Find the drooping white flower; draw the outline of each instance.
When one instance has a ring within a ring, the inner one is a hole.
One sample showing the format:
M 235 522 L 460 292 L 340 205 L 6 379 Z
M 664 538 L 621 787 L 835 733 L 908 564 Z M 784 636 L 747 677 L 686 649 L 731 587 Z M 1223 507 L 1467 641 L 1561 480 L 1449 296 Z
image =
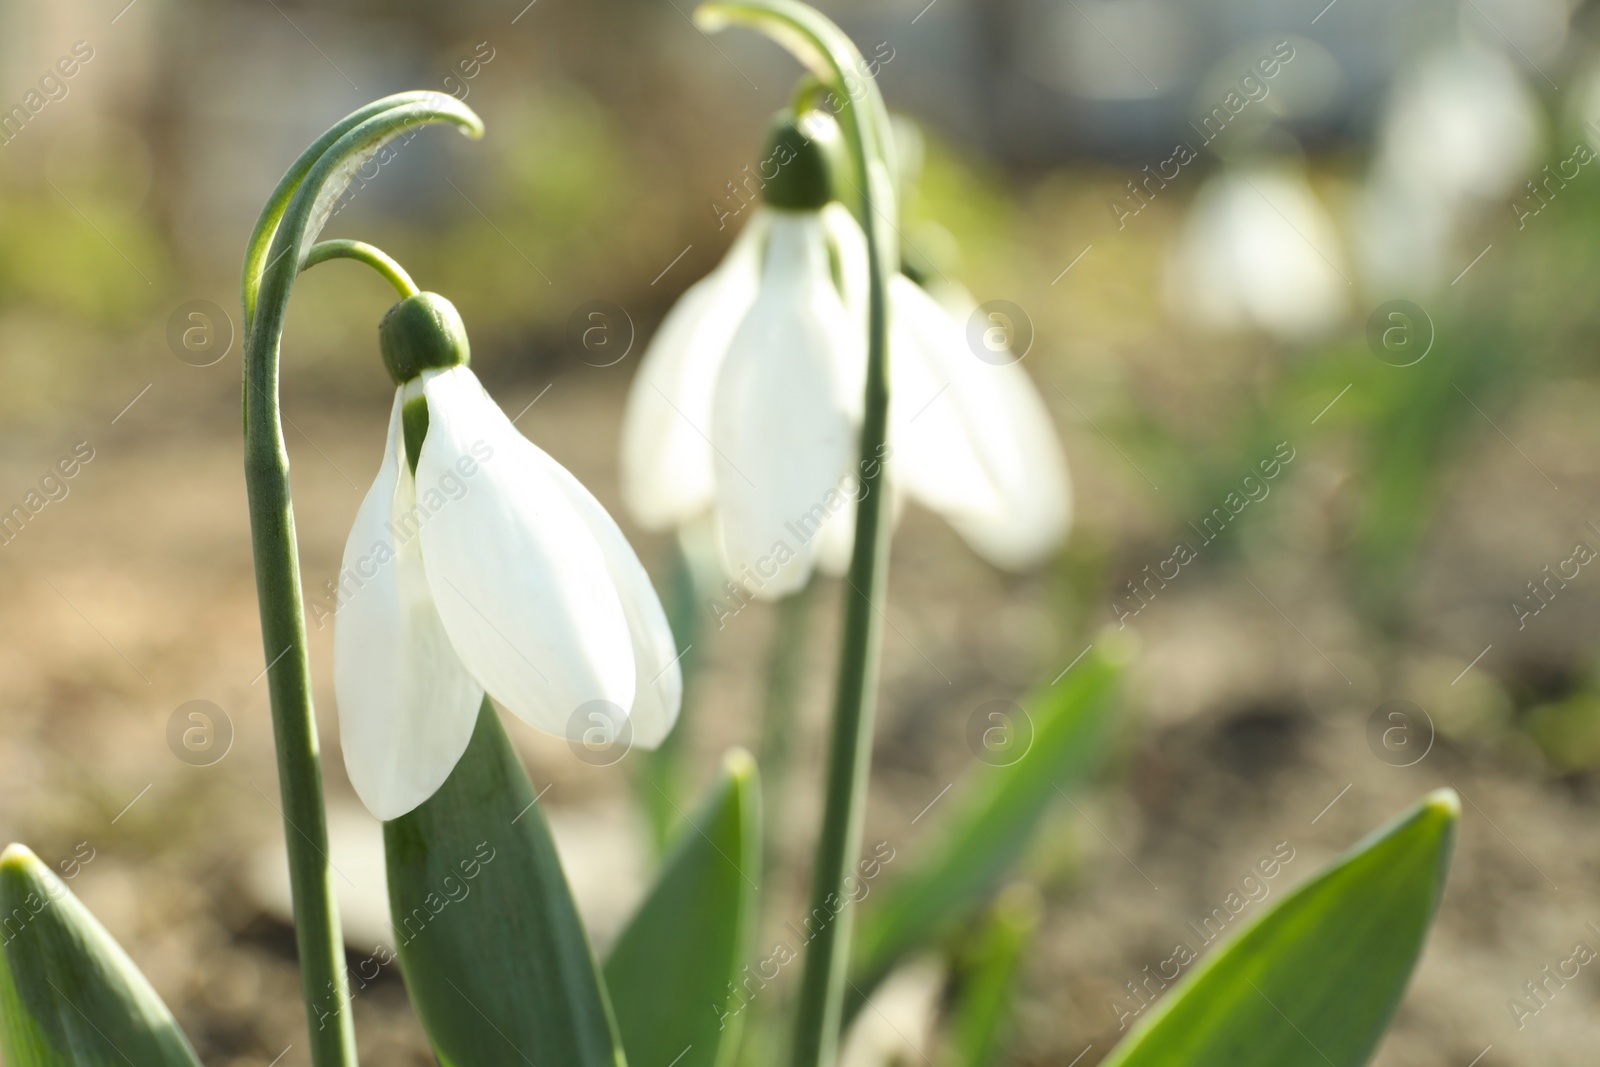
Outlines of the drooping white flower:
M 335 635 L 335 681 L 345 765 L 360 799 L 381 820 L 399 817 L 430 797 L 448 776 L 469 742 L 485 691 L 520 719 L 548 733 L 579 739 L 600 716 L 618 741 L 653 748 L 667 735 L 679 712 L 681 678 L 666 617 L 641 563 L 606 510 L 568 471 L 519 432 L 465 365 L 465 336 L 453 307 L 432 293 L 404 300 L 384 324 L 385 358 L 398 381 L 381 470 L 359 509 L 344 552 Z M 410 329 L 459 335 L 459 351 L 412 360 L 391 358 L 391 340 L 410 317 Z
M 799 590 L 818 566 L 837 575 L 849 565 L 856 502 L 863 489 L 857 454 L 866 368 L 867 259 L 865 237 L 847 208 L 823 194 L 809 201 L 757 207 L 722 264 L 679 299 L 650 344 L 632 387 L 623 429 L 622 463 L 625 500 L 642 524 L 654 528 L 680 526 L 710 511 L 717 517 L 728 572 L 757 597 L 774 599 Z M 886 454 L 891 521 L 902 493 L 943 514 L 975 550 L 997 565 L 1017 570 L 1038 563 L 1061 541 L 1070 521 L 1070 489 L 1061 450 L 1042 400 L 1017 362 L 978 358 L 967 346 L 964 325 L 906 276 L 896 274 L 890 282 L 890 433 Z
M 1287 340 L 1304 340 L 1336 326 L 1347 310 L 1349 286 L 1339 230 L 1302 173 L 1290 167 L 1259 165 L 1228 170 L 1207 181 L 1197 195 L 1167 271 L 1167 295 L 1174 308 L 1201 324 L 1219 330 L 1258 329 Z
M 957 315 L 903 274 L 891 278 L 891 432 L 897 473 L 909 496 L 942 515 L 977 553 L 997 566 L 1014 571 L 1026 570 L 1049 556 L 1064 538 L 1071 521 L 1070 481 L 1062 449 L 1042 398 L 1017 360 L 976 359 L 959 324 L 968 321 L 977 306 L 962 290 L 951 292 Z
M 1354 235 L 1366 286 L 1374 294 L 1404 293 L 1421 297 L 1447 283 L 1473 255 L 1463 236 L 1475 214 L 1515 207 L 1520 196 L 1528 196 L 1543 141 L 1540 101 L 1514 63 L 1496 48 L 1460 44 L 1444 47 L 1424 56 L 1398 79 L 1380 121 L 1373 166 L 1354 210 Z
M 775 212 L 767 221 L 766 245 L 759 292 L 721 359 L 714 384 L 710 444 L 713 454 L 724 550 L 735 574 L 751 567 L 764 582 L 767 595 L 776 597 L 799 590 L 810 575 L 820 543 L 816 534 L 837 515 L 838 482 L 853 462 L 865 364 L 863 335 L 854 325 L 832 277 L 825 224 L 817 212 Z
M 757 210 L 717 268 L 686 291 L 665 317 L 653 338 L 629 397 L 621 438 L 623 495 L 638 521 L 652 529 L 681 526 L 710 507 L 715 499 L 714 454 L 708 446 L 712 399 L 721 360 L 756 296 L 768 215 Z
M 1538 99 L 1513 61 L 1497 49 L 1459 45 L 1440 48 L 1419 59 L 1397 83 L 1380 123 L 1376 168 L 1382 180 L 1450 201 L 1502 199 L 1522 182 L 1542 147 L 1541 108 Z

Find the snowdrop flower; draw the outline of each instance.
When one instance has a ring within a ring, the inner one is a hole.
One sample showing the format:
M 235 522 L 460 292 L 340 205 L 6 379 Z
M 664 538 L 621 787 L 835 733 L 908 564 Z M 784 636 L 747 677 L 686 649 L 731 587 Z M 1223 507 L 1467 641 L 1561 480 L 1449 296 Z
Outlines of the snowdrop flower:
M 384 360 L 398 385 L 380 472 L 359 509 L 344 552 L 335 636 L 335 681 L 345 764 L 358 795 L 377 818 L 394 819 L 431 797 L 467 747 L 485 691 L 519 718 L 545 732 L 576 738 L 603 721 L 630 743 L 653 748 L 667 735 L 678 713 L 682 686 L 674 644 L 662 607 L 639 560 L 608 513 L 569 472 L 520 433 L 469 370 L 466 333 L 452 304 L 435 294 L 421 293 L 394 306 L 379 329 Z
M 1384 180 L 1454 202 L 1471 198 L 1499 200 L 1518 186 L 1541 149 L 1541 109 L 1538 98 L 1511 60 L 1495 49 L 1455 45 L 1429 54 L 1399 81 L 1384 116 L 1378 139 L 1378 172 Z
M 1259 166 L 1225 172 L 1209 180 L 1196 197 L 1168 271 L 1168 301 L 1200 323 L 1215 330 L 1259 329 L 1286 340 L 1303 340 L 1333 327 L 1346 312 L 1346 282 L 1338 230 L 1302 174 L 1285 168 Z
M 1512 198 L 1536 166 L 1542 147 L 1541 104 L 1513 63 L 1496 49 L 1456 44 L 1427 55 L 1396 84 L 1381 121 L 1373 169 L 1356 209 L 1355 236 L 1366 283 L 1372 292 L 1425 294 L 1459 271 L 1471 253 L 1455 240 L 1474 213 Z
M 978 554 L 1001 569 L 1023 571 L 1045 560 L 1064 538 L 1071 520 L 1070 481 L 1061 446 L 1042 398 L 1003 338 L 1015 326 L 991 314 L 982 322 L 986 357 L 975 357 L 962 324 L 970 322 L 978 306 L 964 290 L 953 286 L 942 301 L 902 274 L 890 282 L 891 334 L 891 441 L 895 448 L 895 472 L 909 496 L 942 515 Z
M 721 264 L 680 298 L 653 339 L 632 387 L 623 429 L 622 460 L 624 497 L 641 524 L 658 529 L 684 525 L 710 511 L 717 516 L 727 571 L 758 598 L 775 599 L 800 590 L 817 567 L 838 575 L 849 565 L 856 503 L 863 486 L 857 450 L 866 368 L 867 253 L 864 234 L 846 207 L 833 200 L 825 153 L 790 123 L 779 125 L 768 160 L 782 161 L 761 190 L 763 198 Z M 1067 472 L 1043 402 L 1020 367 L 1012 360 L 979 360 L 967 347 L 963 326 L 912 280 L 897 273 L 890 285 L 890 447 L 870 463 L 889 460 L 891 503 L 903 492 L 945 516 L 974 549 L 996 564 L 1017 570 L 1038 563 L 1061 541 L 1071 518 Z

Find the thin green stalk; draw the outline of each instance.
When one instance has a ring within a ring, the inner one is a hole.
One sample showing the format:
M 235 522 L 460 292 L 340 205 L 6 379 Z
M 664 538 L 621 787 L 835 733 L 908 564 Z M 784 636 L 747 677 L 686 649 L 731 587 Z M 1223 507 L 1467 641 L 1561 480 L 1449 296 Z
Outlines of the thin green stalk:
M 769 667 L 765 712 L 762 729 L 760 766 L 767 800 L 763 807 L 767 824 L 763 839 L 768 842 L 764 867 L 768 884 L 780 858 L 778 843 L 785 840 L 777 822 L 784 807 L 783 799 L 787 781 L 806 650 L 806 634 L 818 583 L 813 580 L 798 592 L 780 602 Z
M 759 762 L 763 784 L 763 828 L 762 886 L 770 886 L 784 865 L 787 838 L 781 823 L 792 760 L 792 749 L 804 672 L 807 633 L 820 582 L 813 580 L 777 605 L 778 614 L 769 663 Z M 752 1005 L 754 1021 L 747 1025 L 745 1043 L 762 1042 L 744 1062 L 765 1064 L 775 1062 L 785 1034 L 785 1021 L 792 1006 L 794 991 L 784 985 L 775 985 Z M 770 909 L 770 896 L 762 902 Z
M 242 284 L 245 331 L 244 369 L 245 463 L 254 556 L 298 948 L 313 1064 L 317 1067 L 350 1067 L 357 1062 L 339 918 L 331 887 L 324 797 L 311 687 L 289 469 L 279 410 L 279 347 L 291 289 L 319 229 L 357 169 L 394 137 L 430 122 L 451 121 L 473 136 L 481 134 L 481 121 L 455 99 L 438 93 L 409 93 L 386 98 L 357 111 L 327 132 L 298 159 L 272 193 L 247 248 Z
M 402 298 L 418 295 L 419 290 L 409 275 L 399 263 L 381 250 L 367 243 L 348 239 L 337 239 L 318 242 L 308 252 L 301 268 L 302 272 L 320 263 L 335 259 L 350 259 L 368 265 L 389 281 Z
M 797 0 L 713 0 L 696 10 L 702 29 L 719 29 L 732 22 L 756 29 L 788 48 L 814 76 L 832 88 L 839 105 L 837 117 L 857 180 L 858 211 L 867 239 L 869 274 L 868 356 L 858 474 L 865 494 L 857 508 L 853 555 L 848 575 L 823 816 L 813 875 L 810 914 L 830 915 L 809 943 L 802 978 L 791 1057 L 792 1067 L 830 1067 L 836 1056 L 853 921 L 843 883 L 859 857 L 871 756 L 888 556 L 888 528 L 885 522 L 883 468 L 886 455 L 888 400 L 888 340 L 887 287 L 893 262 L 893 197 L 888 156 L 892 150 L 885 106 L 855 46 L 835 24 Z

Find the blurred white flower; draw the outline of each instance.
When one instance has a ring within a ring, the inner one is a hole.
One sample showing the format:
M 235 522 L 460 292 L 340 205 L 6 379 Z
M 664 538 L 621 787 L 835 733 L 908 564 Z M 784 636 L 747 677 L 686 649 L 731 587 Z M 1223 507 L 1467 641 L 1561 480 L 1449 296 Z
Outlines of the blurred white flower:
M 720 266 L 686 293 L 666 318 L 644 357 L 629 399 L 622 446 L 624 496 L 641 523 L 657 529 L 683 524 L 710 510 L 718 516 L 727 569 L 761 598 L 774 599 L 801 589 L 816 566 L 841 574 L 848 564 L 862 472 L 855 469 L 866 366 L 867 261 L 865 237 L 845 206 L 832 202 L 814 210 L 758 209 Z M 1061 541 L 1070 522 L 1070 488 L 1061 450 L 1042 400 L 1016 362 L 981 360 L 968 349 L 962 325 L 911 279 L 897 273 L 891 280 L 889 485 L 944 515 L 976 551 L 997 565 L 1019 570 L 1039 562 Z
M 646 573 L 620 530 L 598 501 L 562 466 L 520 434 L 465 365 L 433 365 L 397 388 L 382 465 L 358 512 L 344 552 L 335 638 L 335 683 L 345 764 L 359 797 L 379 819 L 392 819 L 413 809 L 437 791 L 468 745 L 485 691 L 517 716 L 542 731 L 575 738 L 594 726 L 594 711 L 631 744 L 654 748 L 668 734 L 680 708 L 681 682 L 671 630 Z M 437 313 L 443 299 L 422 293 Z
M 1383 182 L 1454 202 L 1469 198 L 1499 199 L 1519 185 L 1540 149 L 1538 100 L 1510 60 L 1498 51 L 1479 47 L 1455 46 L 1430 54 L 1398 81 L 1378 135 L 1377 177 Z
M 974 356 L 962 327 L 978 309 L 966 290 L 951 285 L 938 300 L 903 274 L 891 278 L 891 442 L 896 448 L 893 471 L 911 498 L 942 515 L 978 554 L 998 567 L 1022 571 L 1046 559 L 1064 538 L 1071 521 L 1070 480 L 1062 449 L 1045 404 L 1028 376 L 1006 351 L 986 350 L 986 359 Z
M 1455 246 L 1459 230 L 1472 213 L 1511 196 L 1530 176 L 1542 147 L 1539 101 L 1513 63 L 1498 50 L 1476 46 L 1455 45 L 1431 54 L 1398 80 L 1380 125 L 1374 167 L 1356 207 L 1355 240 L 1366 285 L 1374 293 L 1410 292 L 1421 296 L 1464 266 L 1472 251 Z
M 1225 331 L 1256 328 L 1288 341 L 1301 341 L 1334 327 L 1346 312 L 1348 286 L 1339 236 L 1331 219 L 1302 174 L 1289 168 L 1261 166 L 1226 170 L 1208 181 L 1197 194 L 1169 266 L 1166 291 L 1173 308 L 1207 327 Z
M 886 1067 L 930 1061 L 929 1054 L 946 978 L 945 967 L 939 960 L 929 956 L 919 956 L 893 971 L 872 994 L 870 1010 L 860 1011 L 844 1036 L 838 1056 L 838 1067 Z

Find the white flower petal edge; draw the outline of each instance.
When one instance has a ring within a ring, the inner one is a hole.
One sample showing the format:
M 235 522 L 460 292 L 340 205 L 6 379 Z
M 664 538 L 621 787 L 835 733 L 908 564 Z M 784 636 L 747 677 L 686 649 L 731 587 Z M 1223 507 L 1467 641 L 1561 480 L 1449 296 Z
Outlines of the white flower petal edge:
M 1349 310 L 1341 233 L 1304 174 L 1293 168 L 1261 165 L 1239 170 L 1228 169 L 1207 179 L 1196 195 L 1166 270 L 1166 298 L 1177 310 L 1203 326 L 1220 331 L 1258 329 L 1286 340 L 1303 342 L 1335 327 Z
M 864 335 L 868 326 L 870 285 L 866 236 L 853 214 L 845 205 L 833 200 L 823 208 L 821 213 L 830 240 L 845 305 L 856 319 L 858 330 Z
M 826 519 L 824 498 L 836 488 L 851 462 L 857 433 L 844 405 L 848 391 L 839 380 L 845 368 L 863 365 L 862 340 L 832 280 L 825 226 L 818 213 L 773 211 L 759 294 L 732 341 L 717 381 L 712 427 L 718 499 L 729 573 L 738 577 L 749 570 L 761 580 L 752 590 L 762 599 L 776 599 L 802 589 L 815 563 L 817 530 Z
M 944 351 L 953 342 L 948 334 L 958 329 L 922 290 L 903 275 L 891 280 L 891 428 L 897 449 L 895 472 L 918 502 L 941 514 L 967 509 L 992 512 L 1000 507 L 999 490 L 974 449 L 960 393 L 968 387 L 966 369 L 955 364 L 957 354 Z M 974 365 L 982 363 L 971 352 L 959 353 Z
M 589 720 L 575 713 L 586 703 L 601 699 L 625 711 L 634 702 L 636 673 L 629 625 L 611 570 L 589 527 L 549 471 L 555 461 L 520 434 L 466 366 L 423 374 L 430 423 L 417 465 L 418 503 L 429 512 L 420 529 L 428 579 L 446 630 L 461 660 L 494 698 L 533 727 L 561 736 L 578 737 Z
M 847 476 L 840 484 L 842 503 L 823 529 L 818 542 L 818 567 L 826 574 L 833 577 L 845 577 L 851 563 L 854 547 L 856 512 L 861 491 L 859 478 Z M 896 529 L 903 513 L 906 495 L 893 452 L 889 453 L 891 462 L 886 463 L 876 491 L 889 493 L 887 512 L 880 512 L 881 520 L 889 525 L 891 531 Z
M 1046 407 L 1020 363 L 994 365 L 978 359 L 966 346 L 962 328 L 926 291 L 901 274 L 890 282 L 893 332 L 892 431 L 896 449 L 894 470 L 915 498 L 942 514 L 975 551 L 998 567 L 1024 571 L 1047 557 L 1065 537 L 1071 518 L 1071 490 L 1063 452 Z
M 414 528 L 397 545 L 391 521 L 410 510 L 415 493 L 401 438 L 401 392 L 397 390 L 383 461 L 378 476 L 359 509 L 343 555 L 340 583 L 361 583 L 349 591 L 335 618 L 334 671 L 343 758 L 352 784 L 364 804 L 380 820 L 394 819 L 416 808 L 442 785 L 469 744 L 484 692 L 458 658 L 432 601 Z
M 868 324 L 870 288 L 866 236 L 850 210 L 843 203 L 832 201 L 821 210 L 831 248 L 832 262 L 846 307 L 855 322 L 858 334 L 864 337 Z M 842 577 L 848 570 L 854 547 L 856 501 L 852 496 L 828 523 L 820 540 L 819 568 L 833 577 Z M 866 361 L 865 345 L 855 348 L 853 365 L 839 369 L 842 405 L 858 427 L 863 413 Z M 885 519 L 893 529 L 898 524 L 904 505 L 904 482 L 896 458 L 879 486 L 887 486 L 892 495 Z M 901 388 L 893 379 L 894 369 L 891 355 L 891 405 Z M 847 478 L 843 486 L 856 493 L 855 483 Z
M 663 529 L 686 522 L 712 506 L 716 479 L 708 439 L 716 378 L 734 334 L 757 295 L 760 244 L 767 229 L 767 213 L 757 209 L 718 267 L 687 290 L 666 316 L 646 352 L 630 388 L 622 430 L 621 457 L 623 498 L 636 519 L 649 529 Z
M 654 749 L 662 743 L 676 722 L 681 705 L 683 686 L 676 643 L 663 607 L 643 565 L 614 519 L 578 479 L 548 456 L 550 478 L 563 490 L 570 505 L 585 522 L 603 554 L 619 593 L 631 635 L 637 679 L 636 692 L 628 715 L 631 746 Z

